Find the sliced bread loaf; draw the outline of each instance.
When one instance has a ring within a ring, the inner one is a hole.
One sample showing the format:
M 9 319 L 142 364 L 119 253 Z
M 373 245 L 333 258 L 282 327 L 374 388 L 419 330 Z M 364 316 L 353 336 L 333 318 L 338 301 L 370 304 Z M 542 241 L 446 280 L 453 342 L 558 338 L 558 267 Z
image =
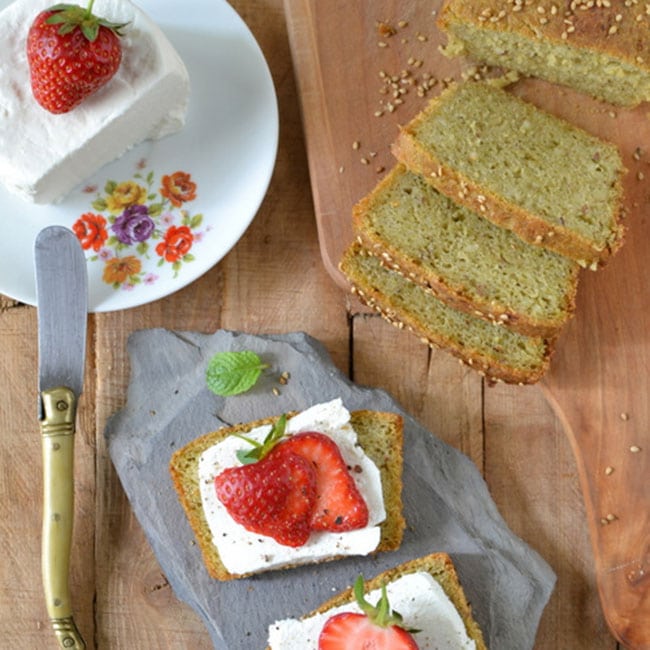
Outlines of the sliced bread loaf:
M 462 620 L 467 637 L 474 641 L 476 650 L 488 650 L 479 626 L 473 617 L 472 610 L 463 589 L 451 557 L 445 553 L 433 553 L 426 556 L 413 559 L 385 571 L 365 582 L 364 593 L 366 594 L 390 584 L 407 575 L 421 572 L 428 573 L 440 586 Z M 302 621 L 356 601 L 353 589 L 349 589 L 331 598 L 315 610 L 303 616 Z M 439 639 L 418 638 L 417 631 L 414 636 L 420 648 L 438 648 Z M 270 636 L 272 644 L 266 650 L 282 650 L 281 642 L 275 643 L 273 637 L 273 625 L 270 625 Z M 316 639 L 306 636 L 304 648 L 316 648 Z M 417 594 L 412 594 L 412 598 L 417 599 Z M 406 625 L 410 622 L 405 620 Z
M 622 179 L 624 168 L 617 148 L 536 107 L 493 84 L 482 82 L 468 82 L 453 85 L 429 103 L 425 109 L 402 129 L 393 147 L 394 155 L 411 170 L 422 175 L 440 191 L 502 227 L 512 230 L 527 242 L 553 250 L 592 268 L 605 262 L 622 244 L 624 231 L 622 224 Z
M 381 314 L 387 321 L 400 328 L 406 327 L 432 347 L 445 349 L 487 378 L 491 383 L 500 380 L 508 383 L 527 384 L 537 382 L 548 369 L 553 342 L 542 338 L 522 335 L 501 325 L 495 324 L 454 309 L 436 298 L 431 291 L 407 279 L 401 274 L 384 266 L 376 256 L 369 254 L 359 243 L 354 243 L 345 252 L 340 263 L 341 270 L 351 283 L 353 292 L 357 294 L 361 301 Z
M 372 191 L 353 208 L 353 223 L 357 236 L 367 250 L 380 256 L 385 263 L 414 281 L 430 289 L 441 299 L 460 310 L 501 323 L 523 334 L 552 337 L 573 313 L 579 267 L 569 259 L 542 248 L 529 245 L 510 231 L 499 227 L 440 193 L 420 176 L 397 164 Z
M 400 546 L 405 524 L 402 512 L 401 488 L 402 484 L 402 465 L 403 421 L 398 414 L 365 410 L 350 412 L 350 424 L 356 433 L 358 442 L 367 456 L 373 461 L 380 471 L 384 504 L 387 515 L 381 526 L 380 544 L 375 551 L 395 550 Z M 223 563 L 216 545 L 205 514 L 199 481 L 199 462 L 203 453 L 232 435 L 245 435 L 259 426 L 276 423 L 278 417 L 266 419 L 224 428 L 197 438 L 173 454 L 169 467 L 172 480 L 200 548 L 205 566 L 212 577 L 221 580 L 229 580 L 247 576 L 253 573 L 231 573 Z M 327 560 L 336 560 L 339 554 L 333 553 Z M 282 567 L 287 568 L 295 565 L 288 563 Z M 290 413 L 289 419 L 295 415 Z M 257 573 L 267 569 L 260 569 Z
M 532 2 L 504 2 L 500 0 L 447 0 L 439 16 L 438 25 L 450 37 L 444 52 L 449 55 L 468 55 L 479 62 L 501 67 L 569 86 L 611 103 L 631 106 L 650 99 L 650 15 L 647 4 L 639 2 L 584 2 L 558 3 L 554 0 L 536 0 Z

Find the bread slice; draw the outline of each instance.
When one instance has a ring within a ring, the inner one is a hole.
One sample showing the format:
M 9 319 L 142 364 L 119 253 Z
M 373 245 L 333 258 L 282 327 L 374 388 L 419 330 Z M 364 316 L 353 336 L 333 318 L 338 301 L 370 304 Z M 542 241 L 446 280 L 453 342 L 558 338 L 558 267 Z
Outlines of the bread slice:
M 533 2 L 506 3 L 501 0 L 446 0 L 438 19 L 438 25 L 448 36 L 448 43 L 444 51 L 449 55 L 467 55 L 479 62 L 501 67 L 568 86 L 611 103 L 629 106 L 650 100 L 650 18 L 646 3 L 629 2 L 585 3 L 558 3 L 554 0 L 537 0 Z
M 622 180 L 625 170 L 617 148 L 540 109 L 489 82 L 467 82 L 452 85 L 403 128 L 393 146 L 394 155 L 411 170 L 422 175 L 441 192 L 500 226 L 511 230 L 527 242 L 553 250 L 591 268 L 601 265 L 622 245 L 624 233 L 622 218 Z
M 359 240 L 367 250 L 380 256 L 384 262 L 410 279 L 429 288 L 443 301 L 458 309 L 505 325 L 521 333 L 532 336 L 553 337 L 574 312 L 579 268 L 575 262 L 548 250 L 529 245 L 510 231 L 499 227 L 440 193 L 423 178 L 398 164 L 379 183 L 373 191 L 353 208 L 353 225 Z
M 365 593 L 370 592 L 411 573 L 422 572 L 427 572 L 437 581 L 458 612 L 464 624 L 467 635 L 475 642 L 476 650 L 488 650 L 479 626 L 473 617 L 471 606 L 464 592 L 451 557 L 445 553 L 433 553 L 426 556 L 411 560 L 381 573 L 365 583 Z M 350 588 L 325 602 L 317 609 L 302 617 L 303 619 L 355 601 L 353 589 Z
M 492 382 L 499 381 L 520 384 L 529 384 L 538 381 L 548 369 L 553 346 L 550 340 L 522 335 L 507 328 L 456 310 L 439 300 L 428 290 L 381 264 L 380 260 L 355 242 L 345 252 L 340 263 L 340 269 L 351 283 L 353 292 L 366 304 L 380 313 L 387 321 L 400 328 L 406 327 L 431 347 L 445 349 Z
M 381 539 L 376 552 L 397 549 L 401 544 L 405 523 L 402 513 L 401 487 L 402 483 L 402 462 L 403 424 L 401 416 L 393 413 L 361 410 L 351 412 L 350 422 L 357 435 L 359 443 L 368 457 L 376 464 L 380 471 L 385 508 L 387 515 L 381 526 Z M 233 434 L 245 434 L 262 425 L 275 423 L 278 416 L 230 427 L 225 427 L 196 439 L 174 453 L 170 461 L 169 467 L 172 480 L 200 548 L 205 565 L 210 575 L 219 580 L 228 580 L 247 576 L 252 574 L 233 574 L 226 569 L 212 540 L 212 535 L 205 517 L 200 493 L 198 465 L 201 454 L 209 448 Z

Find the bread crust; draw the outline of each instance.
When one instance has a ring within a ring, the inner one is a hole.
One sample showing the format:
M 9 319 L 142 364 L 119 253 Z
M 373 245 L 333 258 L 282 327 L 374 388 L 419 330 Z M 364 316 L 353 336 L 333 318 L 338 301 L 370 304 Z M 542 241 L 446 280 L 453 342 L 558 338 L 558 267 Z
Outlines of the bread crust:
M 480 628 L 473 617 L 471 607 L 463 590 L 451 557 L 446 553 L 439 552 L 413 559 L 381 573 L 370 580 L 365 581 L 365 594 L 405 575 L 421 571 L 429 573 L 441 586 L 463 620 L 468 636 L 475 641 L 477 650 L 488 650 Z M 311 612 L 301 617 L 303 619 L 351 602 L 355 600 L 353 588 L 351 587 L 327 601 Z
M 402 512 L 401 491 L 402 487 L 403 439 L 403 420 L 399 414 L 366 410 L 351 411 L 351 423 L 357 434 L 359 443 L 366 453 L 375 463 L 380 471 L 387 518 L 380 526 L 381 532 L 380 543 L 374 553 L 398 549 L 401 544 L 405 522 Z M 198 480 L 198 461 L 204 451 L 233 434 L 245 434 L 262 425 L 272 424 L 278 420 L 277 416 L 223 428 L 199 437 L 175 452 L 170 459 L 169 468 L 172 481 L 201 551 L 204 564 L 210 576 L 218 580 L 224 581 L 251 576 L 253 572 L 241 574 L 230 573 L 222 563 L 216 546 L 212 542 L 212 536 L 203 510 Z M 390 435 L 381 447 L 372 438 L 372 422 L 390 430 Z M 296 565 L 288 564 L 271 570 L 291 568 Z M 332 561 L 340 557 L 334 556 L 322 561 Z M 290 419 L 296 412 L 287 414 Z
M 440 103 L 444 101 L 446 93 L 453 92 L 453 85 L 446 92 L 430 101 L 426 108 L 405 126 L 401 127 L 398 137 L 391 145 L 392 154 L 412 172 L 419 174 L 438 191 L 497 225 L 515 233 L 522 239 L 531 245 L 543 247 L 576 261 L 580 266 L 594 269 L 604 265 L 624 244 L 625 228 L 623 224 L 622 200 L 617 213 L 613 216 L 612 235 L 606 245 L 601 247 L 578 233 L 560 225 L 551 223 L 483 187 L 457 170 L 446 165 L 418 141 L 415 134 L 419 126 L 427 121 Z M 622 167 L 614 182 L 614 189 L 620 198 L 623 194 L 622 180 L 625 171 Z M 512 95 L 515 101 L 524 101 Z M 522 333 L 533 333 L 529 330 Z

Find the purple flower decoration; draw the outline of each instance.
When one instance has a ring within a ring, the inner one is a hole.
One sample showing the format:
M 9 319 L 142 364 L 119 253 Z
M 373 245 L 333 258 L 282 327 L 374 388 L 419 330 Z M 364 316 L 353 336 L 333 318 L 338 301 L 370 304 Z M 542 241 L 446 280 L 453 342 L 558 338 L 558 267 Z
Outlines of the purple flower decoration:
M 130 245 L 136 242 L 142 242 L 148 239 L 153 233 L 155 226 L 154 222 L 148 214 L 148 207 L 145 205 L 136 204 L 127 207 L 124 211 L 115 221 L 111 228 L 118 240 L 123 244 Z

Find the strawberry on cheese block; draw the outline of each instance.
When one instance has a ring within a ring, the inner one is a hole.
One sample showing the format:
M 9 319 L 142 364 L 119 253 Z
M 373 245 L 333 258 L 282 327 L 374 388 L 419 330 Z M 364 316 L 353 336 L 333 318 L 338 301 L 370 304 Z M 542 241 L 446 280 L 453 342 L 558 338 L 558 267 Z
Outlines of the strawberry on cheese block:
M 57 4 L 51 0 L 17 0 L 0 13 L 0 44 L 3 54 L 0 64 L 0 179 L 7 189 L 34 203 L 56 202 L 100 168 L 143 140 L 156 139 L 175 132 L 183 128 L 189 97 L 189 77 L 183 62 L 161 30 L 144 12 L 127 0 L 79 0 L 83 6 L 74 3 Z
M 316 610 L 302 617 L 277 621 L 269 626 L 268 650 L 356 650 L 369 647 L 375 650 L 487 650 L 480 628 L 474 619 L 451 558 L 446 553 L 433 553 L 426 556 L 409 561 L 382 573 L 366 583 L 359 576 L 353 587 L 329 600 Z
M 364 555 L 400 547 L 404 525 L 401 496 L 402 448 L 402 420 L 399 415 L 369 411 L 349 412 L 338 399 L 294 414 L 222 429 L 197 439 L 175 453 L 170 462 L 170 472 L 181 501 L 200 546 L 207 569 L 214 578 L 226 580 L 275 569 L 330 560 L 349 555 Z

